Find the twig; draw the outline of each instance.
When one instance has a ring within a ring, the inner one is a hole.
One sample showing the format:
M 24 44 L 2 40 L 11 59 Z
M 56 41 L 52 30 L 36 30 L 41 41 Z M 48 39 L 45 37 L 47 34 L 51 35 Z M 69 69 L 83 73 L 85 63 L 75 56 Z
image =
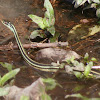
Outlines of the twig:
M 33 43 L 27 44 L 23 44 L 23 46 L 25 49 L 34 48 L 39 48 L 52 47 L 59 47 L 68 46 L 68 42 L 58 42 L 54 43 Z M 7 50 L 18 49 L 18 46 L 13 44 L 14 43 L 9 43 L 8 45 L 4 45 L 0 46 L 0 50 Z

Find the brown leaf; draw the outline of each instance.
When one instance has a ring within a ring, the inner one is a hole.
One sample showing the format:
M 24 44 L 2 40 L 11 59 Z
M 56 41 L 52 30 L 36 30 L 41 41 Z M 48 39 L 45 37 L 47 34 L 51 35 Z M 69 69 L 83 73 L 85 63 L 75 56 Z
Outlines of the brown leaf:
M 30 100 L 40 100 L 41 93 L 41 89 L 44 89 L 45 91 L 45 85 L 43 83 L 41 78 L 38 79 L 38 80 L 33 83 L 29 86 L 25 88 L 20 88 L 16 86 L 14 86 L 10 87 L 10 90 L 8 95 L 6 97 L 5 95 L 5 100 L 20 100 L 21 96 L 29 96 Z

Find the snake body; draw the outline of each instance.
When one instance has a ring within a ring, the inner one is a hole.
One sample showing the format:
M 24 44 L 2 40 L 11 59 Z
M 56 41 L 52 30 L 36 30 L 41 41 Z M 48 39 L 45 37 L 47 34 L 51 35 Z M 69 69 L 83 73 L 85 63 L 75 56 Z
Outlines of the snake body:
M 24 48 L 23 47 L 18 35 L 18 34 L 14 26 L 14 25 L 9 22 L 5 21 L 2 21 L 2 23 L 12 31 L 15 37 L 17 44 L 22 55 L 25 60 L 28 64 L 34 68 L 44 71 L 55 72 L 60 68 L 58 66 L 54 66 L 50 64 L 45 64 L 39 63 L 31 59 L 27 54 Z

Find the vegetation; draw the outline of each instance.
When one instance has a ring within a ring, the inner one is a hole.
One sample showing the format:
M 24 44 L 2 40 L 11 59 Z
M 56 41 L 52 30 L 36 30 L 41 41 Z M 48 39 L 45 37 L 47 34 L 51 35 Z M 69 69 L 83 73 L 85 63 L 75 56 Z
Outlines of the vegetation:
M 86 53 L 83 59 L 84 60 L 80 62 L 74 59 L 74 57 L 70 58 L 72 59 L 67 60 L 67 62 L 70 66 L 71 69 L 70 69 L 77 78 L 93 78 L 94 76 L 94 75 L 90 73 L 93 71 L 91 71 L 93 64 L 94 61 L 95 63 L 96 59 L 95 58 L 91 58 L 89 61 L 89 57 L 88 53 Z M 74 66 L 74 67 L 73 68 L 73 66 Z
M 53 90 L 58 84 L 60 86 L 54 79 L 50 78 L 44 79 L 42 77 L 42 80 L 46 87 L 44 91 L 44 88 L 41 87 L 41 91 L 42 95 L 41 96 L 41 100 L 52 100 L 50 96 L 46 93 L 46 91 L 51 90 Z
M 90 59 L 88 54 L 87 52 L 83 58 L 83 60 L 79 61 L 77 61 L 74 57 L 70 58 L 72 59 L 66 60 L 67 64 L 70 68 L 71 73 L 77 77 L 79 79 L 86 78 L 89 79 L 87 78 L 92 78 L 96 77 L 92 74 L 91 75 L 92 70 L 91 70 L 93 65 L 95 64 L 93 63 L 97 61 L 95 60 L 97 59 L 93 58 Z M 32 14 L 28 15 L 32 20 L 34 22 L 43 30 L 49 31 L 52 35 L 53 36 L 55 36 L 55 30 L 54 23 L 55 25 L 54 11 L 52 6 L 50 2 L 48 1 L 50 0 L 45 0 L 44 5 L 44 6 L 46 9 L 46 11 L 44 15 L 44 18 L 37 16 Z M 0 76 L 0 96 L 4 96 L 8 94 L 9 90 L 9 88 L 14 80 L 13 79 L 20 70 L 20 68 L 14 69 L 13 70 L 14 66 L 8 63 L 4 63 L 0 62 L 1 65 L 8 70 L 8 74 L 7 72 L 4 76 Z M 61 87 L 62 86 L 58 84 L 55 80 L 51 78 L 47 78 L 47 79 L 42 78 L 42 81 L 45 85 L 45 87 L 40 86 L 39 89 L 40 87 L 41 96 L 40 94 L 40 99 L 43 100 L 52 100 L 50 96 L 47 93 L 48 90 L 53 90 L 57 85 Z M 96 10 L 96 14 L 99 19 L 100 17 L 100 0 L 74 0 L 75 5 L 75 9 L 76 8 L 82 5 L 83 5 L 87 2 L 90 4 L 83 9 L 84 10 L 90 8 L 95 8 Z M 34 39 L 35 37 L 39 36 L 43 38 L 44 36 L 45 35 L 40 33 L 42 32 L 39 30 L 34 30 L 31 35 L 30 37 Z M 81 95 L 82 94 L 74 94 L 70 95 L 66 95 L 66 97 L 64 98 L 75 97 L 80 98 L 84 100 L 90 100 L 90 99 L 86 97 Z M 22 95 L 20 99 L 21 100 L 30 100 L 29 96 L 23 95 Z M 66 63 L 62 63 L 60 67 L 63 68 L 63 65 L 64 67 Z M 8 85 L 7 83 L 9 79 L 10 83 Z M 94 98 L 95 100 L 99 100 L 99 98 Z M 58 35 L 57 36 L 58 38 Z
M 79 98 L 83 100 L 91 100 L 91 98 L 90 98 L 89 98 L 78 93 L 78 94 L 66 95 L 65 97 L 66 99 L 70 97 L 75 97 Z M 100 98 L 92 98 L 94 100 L 99 100 Z
M 34 23 L 35 21 L 36 25 L 37 23 L 40 28 L 49 32 L 54 36 L 55 34 L 55 30 L 54 23 L 55 25 L 54 11 L 52 6 L 50 2 L 48 1 L 50 0 L 45 0 L 44 2 L 44 6 L 46 9 L 47 10 L 44 15 L 44 18 L 37 16 L 32 14 L 28 15 L 32 20 Z M 38 36 L 42 37 L 43 38 L 45 34 L 41 34 L 41 31 L 40 30 L 36 30 L 32 32 L 30 36 L 30 38 L 34 39 L 35 38 Z
M 14 81 L 12 78 L 15 78 L 16 74 L 20 71 L 20 68 L 18 68 L 13 70 L 12 68 L 14 67 L 11 64 L 8 64 L 8 63 L 2 63 L 1 61 L 0 64 L 4 67 L 8 69 L 9 72 L 4 75 L 4 76 L 0 76 L 0 96 L 4 96 L 4 95 L 7 95 L 9 91 L 9 87 L 10 85 Z M 10 80 L 10 83 L 8 85 L 7 82 L 8 80 Z M 10 79 L 11 79 L 11 80 Z
M 13 71 L 13 68 L 14 66 L 8 63 L 4 63 L 0 62 L 0 63 L 5 69 L 6 67 L 9 72 L 7 73 L 3 76 L 1 77 L 0 75 L 0 96 L 3 96 L 8 95 L 9 91 L 9 90 L 11 87 L 12 80 L 13 81 L 15 81 L 11 78 L 15 78 L 16 74 L 20 71 L 20 68 L 14 69 Z M 38 88 L 40 88 L 40 89 L 41 97 L 40 95 L 41 100 L 51 100 L 51 98 L 46 92 L 46 91 L 51 90 L 53 90 L 56 86 L 57 85 L 61 86 L 53 79 L 51 78 L 43 79 L 42 77 L 42 82 L 44 83 L 45 87 L 41 86 L 41 85 L 40 83 L 39 87 L 38 86 L 37 81 L 36 84 Z M 20 99 L 21 100 L 30 100 L 28 96 L 24 95 L 22 95 Z M 10 80 L 9 84 L 7 84 L 7 81 Z M 34 94 L 35 96 L 35 93 Z
M 74 0 L 73 4 L 74 3 L 75 3 L 74 7 L 76 8 L 82 5 L 85 5 L 85 3 L 88 3 L 88 5 L 84 7 L 83 11 L 84 10 L 85 10 L 90 8 L 92 8 L 96 9 L 96 15 L 99 19 L 100 17 L 100 0 Z

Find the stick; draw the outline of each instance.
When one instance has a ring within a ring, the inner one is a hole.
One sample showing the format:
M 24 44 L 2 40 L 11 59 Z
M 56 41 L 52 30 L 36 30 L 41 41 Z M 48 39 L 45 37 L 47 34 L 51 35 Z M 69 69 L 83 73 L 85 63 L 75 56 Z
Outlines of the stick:
M 59 47 L 68 46 L 68 42 L 58 42 L 54 43 L 33 43 L 27 44 L 23 44 L 23 46 L 25 49 L 34 48 L 40 48 L 53 47 Z M 13 44 L 14 43 L 9 43 L 8 45 L 4 45 L 0 46 L 0 50 L 7 50 L 18 49 L 18 46 Z

